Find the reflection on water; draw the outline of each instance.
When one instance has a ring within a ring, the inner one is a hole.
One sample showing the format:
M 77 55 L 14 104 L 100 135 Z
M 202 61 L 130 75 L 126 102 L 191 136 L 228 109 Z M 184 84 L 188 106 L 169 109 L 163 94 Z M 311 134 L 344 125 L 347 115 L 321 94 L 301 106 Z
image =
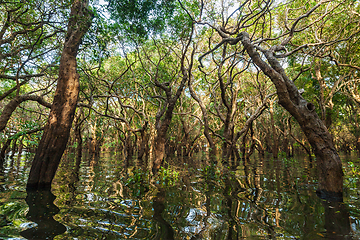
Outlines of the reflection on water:
M 160 186 L 158 186 L 158 191 L 156 195 L 153 200 L 153 211 L 154 211 L 153 215 L 153 219 L 157 222 L 160 227 L 159 230 L 155 236 L 154 239 L 169 240 L 173 240 L 174 238 L 174 231 L 170 224 L 162 217 L 163 213 L 165 209 L 165 201 L 166 193 L 164 189 Z
M 330 239 L 352 239 L 350 235 L 351 231 L 350 224 L 350 218 L 348 210 L 347 210 L 345 205 L 341 202 L 335 202 L 323 201 L 323 205 L 325 210 L 325 221 L 326 237 Z
M 28 229 L 21 231 L 20 235 L 30 240 L 49 239 L 53 239 L 54 237 L 63 233 L 66 231 L 66 227 L 54 219 L 54 215 L 59 212 L 59 208 L 53 204 L 56 197 L 49 191 L 29 191 L 26 198 L 26 202 L 29 207 L 28 213 L 26 215 L 27 219 L 33 222 Z
M 47 192 L 25 192 L 25 182 L 28 172 L 26 155 L 16 158 L 14 163 L 9 159 L 5 162 L 3 174 L 0 178 L 0 239 L 163 239 L 189 239 L 193 240 L 210 239 L 360 239 L 360 195 L 359 176 L 344 160 L 345 184 L 344 202 L 329 202 L 320 198 L 316 194 L 317 182 L 316 167 L 308 158 L 280 159 L 256 158 L 239 162 L 239 166 L 232 166 L 224 168 L 207 164 L 201 159 L 188 159 L 182 162 L 178 159 L 168 160 L 169 167 L 156 178 L 152 178 L 140 171 L 136 170 L 136 161 L 128 161 L 129 167 L 125 170 L 122 156 L 108 153 L 98 157 L 85 155 L 82 162 L 78 162 L 70 155 L 65 157 L 54 181 L 53 193 Z M 351 159 L 356 164 L 358 159 Z

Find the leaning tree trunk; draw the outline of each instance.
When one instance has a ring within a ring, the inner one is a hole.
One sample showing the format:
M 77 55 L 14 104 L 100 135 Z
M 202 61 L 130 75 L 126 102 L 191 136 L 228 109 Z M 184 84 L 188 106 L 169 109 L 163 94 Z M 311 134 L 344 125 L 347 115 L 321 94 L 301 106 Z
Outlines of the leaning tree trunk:
M 75 0 L 72 6 L 68 25 L 68 29 L 60 61 L 58 82 L 51 111 L 33 161 L 27 185 L 27 189 L 50 189 L 52 181 L 54 177 L 67 143 L 76 107 L 79 91 L 79 75 L 76 70 L 77 66 L 76 58 L 81 40 L 89 28 L 91 23 L 92 15 L 88 8 L 88 0 Z
M 330 198 L 342 199 L 343 185 L 343 174 L 341 161 L 337 152 L 333 144 L 332 138 L 326 127 L 315 111 L 315 107 L 312 103 L 308 102 L 302 97 L 294 83 L 289 79 L 280 64 L 275 57 L 274 53 L 276 46 L 269 50 L 262 50 L 269 64 L 262 60 L 259 54 L 255 49 L 254 45 L 250 41 L 248 33 L 243 32 L 239 37 L 245 49 L 255 64 L 269 77 L 276 87 L 279 102 L 297 121 L 305 134 L 313 149 L 316 156 L 318 172 L 319 172 L 319 187 L 318 191 L 321 195 L 321 197 Z

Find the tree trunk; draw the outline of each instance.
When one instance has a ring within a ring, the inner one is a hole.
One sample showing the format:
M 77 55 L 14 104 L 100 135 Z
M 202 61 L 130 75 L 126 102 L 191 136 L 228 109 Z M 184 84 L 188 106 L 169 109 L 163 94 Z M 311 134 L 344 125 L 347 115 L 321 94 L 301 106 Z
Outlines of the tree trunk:
M 75 0 L 72 6 L 68 25 L 68 29 L 60 61 L 58 81 L 53 103 L 48 121 L 46 125 L 32 164 L 27 185 L 27 189 L 31 190 L 40 189 L 50 189 L 52 181 L 54 177 L 67 143 L 76 107 L 79 91 L 79 75 L 76 70 L 77 66 L 76 58 L 81 40 L 89 28 L 91 23 L 92 15 L 88 9 L 88 4 L 87 0 Z
M 269 112 L 270 112 L 271 129 L 272 139 L 272 154 L 274 159 L 277 159 L 278 157 L 278 140 L 276 132 L 274 117 L 273 105 L 274 101 L 271 101 L 270 104 Z
M 194 98 L 197 102 L 202 112 L 204 125 L 204 134 L 208 142 L 210 151 L 209 152 L 210 159 L 211 163 L 212 163 L 216 162 L 214 161 L 217 154 L 216 147 L 213 139 L 211 135 L 210 134 L 210 130 L 207 112 L 206 108 L 204 104 L 200 98 L 197 95 L 192 86 L 192 80 L 190 77 L 188 84 L 190 93 L 193 99 Z
M 83 121 L 80 121 L 81 116 L 82 112 L 82 110 L 80 107 L 78 116 L 76 116 L 75 123 L 75 131 L 74 129 L 75 134 L 75 138 L 77 143 L 76 150 L 76 166 L 80 165 L 82 157 L 82 144 L 83 144 L 81 131 L 81 125 Z
M 148 124 L 147 120 L 140 131 L 140 136 L 141 136 L 139 145 L 138 156 L 138 160 L 139 164 L 143 169 L 145 166 L 144 159 L 144 155 L 146 155 L 147 146 L 148 146 L 149 137 L 147 132 L 146 132 Z
M 315 107 L 312 103 L 308 102 L 302 97 L 294 83 L 288 78 L 280 64 L 275 57 L 273 51 L 276 47 L 269 50 L 262 50 L 270 65 L 263 61 L 253 45 L 250 41 L 248 33 L 243 32 L 240 37 L 241 42 L 254 63 L 269 77 L 276 87 L 279 103 L 296 119 L 314 150 L 317 159 L 317 166 L 319 174 L 319 187 L 318 191 L 322 197 L 331 198 L 342 199 L 343 185 L 343 174 L 341 161 L 337 152 L 333 144 L 332 138 L 323 122 L 318 116 L 315 111 Z
M 165 155 L 165 151 L 166 133 L 168 128 L 171 120 L 171 118 L 165 121 L 164 121 L 161 127 L 157 130 L 157 134 L 155 138 L 154 139 L 154 151 L 153 149 L 154 157 L 155 157 L 153 163 L 152 170 L 153 174 L 156 174 L 159 170 L 160 168 Z M 171 116 L 172 118 L 172 110 L 171 112 Z
M 4 145 L 2 147 L 0 153 L 0 165 L 2 166 L 5 161 L 6 152 L 12 141 L 12 139 L 8 138 Z
M 192 40 L 193 28 L 186 45 L 183 50 L 180 62 L 181 64 L 180 68 L 182 75 L 181 81 L 175 93 L 173 95 L 171 86 L 167 86 L 159 82 L 155 79 L 155 85 L 164 91 L 166 95 L 166 102 L 163 107 L 159 111 L 156 116 L 156 120 L 155 127 L 157 131 L 156 135 L 154 139 L 154 156 L 152 170 L 153 173 L 156 174 L 160 168 L 165 154 L 165 146 L 166 134 L 173 116 L 173 112 L 176 103 L 182 93 L 185 86 L 190 77 L 193 64 L 193 60 L 195 52 L 195 49 L 192 50 L 190 62 L 188 68 L 185 67 L 185 62 L 190 59 L 185 58 Z

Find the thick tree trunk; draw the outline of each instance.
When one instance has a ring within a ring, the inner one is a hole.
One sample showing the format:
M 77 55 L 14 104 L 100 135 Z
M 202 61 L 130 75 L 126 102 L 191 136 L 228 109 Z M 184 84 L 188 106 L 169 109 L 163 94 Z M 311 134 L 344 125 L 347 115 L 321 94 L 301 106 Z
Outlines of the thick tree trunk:
M 59 77 L 53 103 L 48 121 L 46 125 L 32 164 L 27 185 L 27 189 L 51 189 L 51 184 L 66 146 L 69 136 L 70 130 L 74 117 L 79 91 L 79 76 L 76 69 L 77 65 L 76 58 L 79 46 L 83 37 L 87 31 L 91 23 L 92 14 L 89 12 L 87 0 L 75 0 L 72 6 L 68 26 L 68 30 L 64 45 L 59 68 Z
M 317 159 L 317 166 L 319 174 L 319 187 L 318 191 L 322 197 L 326 197 L 342 199 L 343 185 L 343 174 L 341 161 L 337 152 L 333 144 L 332 138 L 325 125 L 315 112 L 315 108 L 313 104 L 308 102 L 302 97 L 294 83 L 286 76 L 285 72 L 271 50 L 262 50 L 270 65 L 263 61 L 253 45 L 250 41 L 248 33 L 243 32 L 240 36 L 240 39 L 247 52 L 255 64 L 269 77 L 276 87 L 279 100 L 279 104 L 283 106 L 298 122 L 314 150 Z

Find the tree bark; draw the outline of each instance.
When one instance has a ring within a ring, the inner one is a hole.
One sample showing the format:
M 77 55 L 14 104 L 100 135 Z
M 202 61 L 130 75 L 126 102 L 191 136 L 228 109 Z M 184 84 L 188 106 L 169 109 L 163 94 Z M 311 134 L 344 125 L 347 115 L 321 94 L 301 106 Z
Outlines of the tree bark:
M 253 61 L 270 79 L 274 84 L 277 90 L 277 94 L 279 99 L 279 104 L 283 106 L 298 122 L 314 150 L 317 159 L 317 166 L 319 174 L 319 186 L 318 191 L 322 197 L 331 198 L 342 199 L 343 185 L 343 174 L 341 161 L 337 152 L 333 144 L 332 138 L 326 127 L 315 111 L 315 107 L 312 103 L 308 102 L 302 97 L 294 83 L 288 78 L 280 64 L 274 56 L 275 47 L 269 50 L 262 50 L 268 62 L 263 61 L 250 40 L 248 33 L 244 32 L 240 34 L 240 39 L 245 49 Z
M 147 148 L 149 139 L 148 133 L 146 131 L 148 126 L 148 122 L 146 121 L 143 126 L 141 130 L 140 131 L 140 141 L 138 153 L 138 159 L 139 165 L 143 168 L 145 167 L 144 156 L 145 155 L 146 155 Z
M 43 135 L 41 139 L 34 158 L 30 172 L 27 185 L 27 190 L 44 189 L 50 189 L 52 181 L 56 172 L 67 143 L 76 107 L 79 91 L 79 75 L 77 72 L 77 63 L 76 58 L 81 41 L 91 25 L 92 14 L 88 9 L 88 0 L 75 0 L 72 6 L 69 20 L 67 33 L 60 61 L 58 81 L 53 103 L 48 121 L 45 127 Z
M 82 131 L 81 127 L 83 120 L 80 121 L 80 119 L 82 114 L 82 110 L 80 107 L 79 112 L 77 117 L 76 115 L 75 122 L 75 131 L 74 129 L 75 134 L 75 138 L 77 143 L 76 150 L 76 166 L 80 165 L 82 157 L 82 147 L 83 143 L 82 138 Z

